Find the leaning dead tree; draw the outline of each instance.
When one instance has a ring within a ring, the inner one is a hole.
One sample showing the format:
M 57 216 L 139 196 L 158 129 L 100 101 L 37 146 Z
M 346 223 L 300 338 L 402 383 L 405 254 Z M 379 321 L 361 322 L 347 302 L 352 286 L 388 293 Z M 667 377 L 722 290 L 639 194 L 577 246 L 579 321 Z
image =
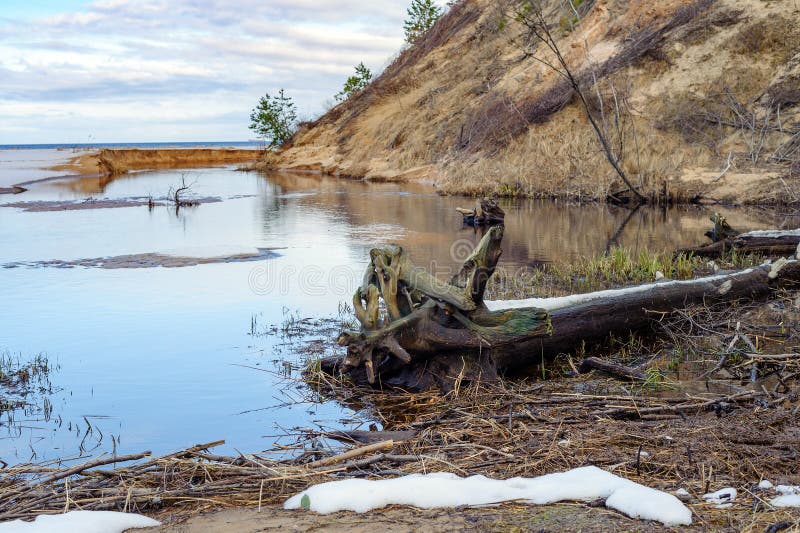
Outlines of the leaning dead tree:
M 345 372 L 358 382 L 393 385 L 413 389 L 426 389 L 437 385 L 447 390 L 463 380 L 493 380 L 503 372 L 522 372 L 561 353 L 568 353 L 606 341 L 610 335 L 620 336 L 653 326 L 655 320 L 693 304 L 713 304 L 764 298 L 777 288 L 800 283 L 800 262 L 781 260 L 771 265 L 687 281 L 667 281 L 624 289 L 609 290 L 561 298 L 487 302 L 483 298 L 485 287 L 500 257 L 503 227 L 495 226 L 490 229 L 450 282 L 441 281 L 413 264 L 404 249 L 394 245 L 373 249 L 362 285 L 356 290 L 353 301 L 356 316 L 361 325 L 359 331 L 343 331 L 339 338 L 339 344 L 348 348 L 345 356 L 322 360 L 322 369 L 328 373 Z

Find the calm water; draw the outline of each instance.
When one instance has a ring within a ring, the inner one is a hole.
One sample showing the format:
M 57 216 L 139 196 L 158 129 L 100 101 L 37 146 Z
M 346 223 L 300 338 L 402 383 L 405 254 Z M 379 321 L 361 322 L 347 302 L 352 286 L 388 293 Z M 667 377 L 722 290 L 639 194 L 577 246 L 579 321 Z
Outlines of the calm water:
M 0 196 L 0 204 L 12 201 L 159 196 L 185 178 L 197 196 L 217 196 L 224 201 L 181 210 L 140 207 L 51 212 L 29 212 L 0 206 L 0 265 L 56 259 L 67 260 L 157 252 L 208 258 L 257 247 L 274 249 L 280 256 L 263 262 L 211 264 L 180 268 L 119 269 L 18 267 L 0 269 L 0 350 L 27 358 L 43 352 L 60 367 L 50 378 L 58 390 L 46 396 L 53 407 L 50 417 L 0 414 L 0 459 L 10 462 L 77 453 L 81 449 L 127 453 L 150 449 L 157 453 L 223 438 L 228 442 L 219 453 L 252 452 L 270 448 L 277 437 L 295 427 L 354 427 L 361 416 L 333 403 L 291 404 L 308 393 L 297 381 L 282 379 L 283 359 L 300 360 L 280 336 L 250 335 L 254 320 L 257 331 L 286 322 L 288 317 L 333 317 L 360 280 L 371 246 L 392 241 L 408 247 L 414 258 L 444 276 L 481 236 L 462 227 L 454 206 L 470 206 L 472 199 L 439 197 L 431 187 L 353 182 L 311 175 L 242 173 L 224 169 L 142 173 L 113 180 L 90 179 L 43 182 L 22 195 Z M 709 212 L 701 209 L 641 210 L 630 216 L 630 211 L 600 206 L 574 206 L 532 201 L 506 201 L 507 222 L 502 263 L 507 267 L 529 266 L 548 261 L 569 261 L 581 255 L 599 253 L 613 243 L 643 249 L 669 249 L 703 241 Z M 731 223 L 744 230 L 790 223 L 739 211 L 725 211 Z
M 264 149 L 264 143 L 248 141 L 239 142 L 129 143 L 67 144 L 4 145 L 0 145 L 0 188 L 6 187 L 41 179 L 64 175 L 64 171 L 52 170 L 48 168 L 61 164 L 67 163 L 70 159 L 101 148 L 130 148 L 151 149 L 188 148 L 213 148 Z

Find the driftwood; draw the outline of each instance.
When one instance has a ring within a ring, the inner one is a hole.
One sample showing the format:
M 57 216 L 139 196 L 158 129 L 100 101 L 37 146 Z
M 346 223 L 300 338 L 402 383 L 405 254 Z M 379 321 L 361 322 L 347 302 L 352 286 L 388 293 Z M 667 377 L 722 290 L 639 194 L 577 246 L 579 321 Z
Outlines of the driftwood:
M 586 373 L 595 370 L 603 372 L 624 380 L 635 381 L 646 381 L 647 377 L 643 373 L 631 368 L 595 357 L 588 357 L 582 361 L 579 370 L 580 373 Z
M 463 223 L 466 225 L 476 226 L 487 225 L 499 225 L 503 224 L 505 215 L 504 211 L 498 204 L 496 200 L 489 198 L 484 198 L 477 201 L 473 209 L 455 208 L 463 217 Z
M 501 252 L 500 245 L 504 230 L 503 226 L 494 226 L 486 234 L 449 283 L 440 280 L 414 265 L 401 247 L 393 245 L 370 250 L 371 259 L 362 284 L 355 292 L 353 302 L 356 317 L 361 324 L 360 331 L 343 331 L 339 337 L 339 344 L 347 347 L 347 356 L 340 362 L 343 370 L 362 369 L 367 382 L 374 384 L 379 377 L 395 375 L 394 384 L 426 389 L 432 385 L 431 378 L 443 386 L 453 382 L 463 373 L 490 380 L 498 373 L 488 352 L 490 347 L 494 353 L 518 342 L 547 334 L 550 324 L 547 312 L 532 306 L 492 313 L 484 304 L 483 295 L 487 281 L 493 273 Z
M 713 305 L 717 303 L 764 298 L 777 288 L 800 283 L 800 262 L 782 260 L 774 264 L 688 281 L 667 281 L 626 289 L 603 291 L 559 299 L 489 302 L 483 302 L 483 292 L 499 258 L 503 227 L 495 226 L 490 229 L 453 279 L 447 284 L 413 265 L 404 249 L 397 246 L 373 249 L 364 280 L 354 296 L 353 304 L 361 330 L 341 332 L 339 344 L 348 348 L 346 356 L 323 359 L 321 368 L 328 373 L 345 372 L 357 381 L 424 390 L 437 385 L 446 390 L 464 381 L 496 379 L 500 372 L 522 372 L 555 356 L 606 341 L 610 335 L 621 336 L 653 326 L 655 321 L 677 310 L 695 304 Z
M 690 254 L 711 258 L 719 258 L 732 251 L 744 253 L 754 253 L 772 257 L 781 257 L 796 255 L 800 239 L 800 230 L 776 230 L 774 231 L 757 231 L 741 234 L 704 245 L 679 249 L 676 253 Z

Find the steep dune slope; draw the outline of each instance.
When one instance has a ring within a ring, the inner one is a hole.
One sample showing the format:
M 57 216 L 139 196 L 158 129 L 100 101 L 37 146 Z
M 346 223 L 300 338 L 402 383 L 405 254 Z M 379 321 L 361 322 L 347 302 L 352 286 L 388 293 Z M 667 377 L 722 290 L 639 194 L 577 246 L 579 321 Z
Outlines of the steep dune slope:
M 645 0 L 552 1 L 545 10 L 559 49 L 580 81 L 594 117 L 605 131 L 623 169 L 641 191 L 655 199 L 797 202 L 800 198 L 800 2 L 793 0 L 666 0 L 656 3 Z M 324 171 L 350 177 L 399 180 L 429 179 L 445 193 L 524 195 L 602 199 L 623 187 L 603 155 L 585 112 L 569 85 L 549 65 L 556 60 L 551 52 L 525 39 L 524 27 L 516 19 L 519 1 L 463 0 L 453 6 L 418 44 L 405 50 L 370 87 L 301 128 L 290 146 L 270 161 L 277 167 Z

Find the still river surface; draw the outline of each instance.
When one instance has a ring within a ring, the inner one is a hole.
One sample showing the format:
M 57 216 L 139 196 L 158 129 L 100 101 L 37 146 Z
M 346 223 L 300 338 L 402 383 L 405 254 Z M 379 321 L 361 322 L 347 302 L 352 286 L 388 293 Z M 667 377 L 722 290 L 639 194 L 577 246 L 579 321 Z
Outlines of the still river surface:
M 335 317 L 360 280 L 372 246 L 393 241 L 408 248 L 415 260 L 445 277 L 481 235 L 463 227 L 455 206 L 470 206 L 473 200 L 439 196 L 431 186 L 355 182 L 308 174 L 238 172 L 231 168 L 136 173 L 112 180 L 95 178 L 60 179 L 31 184 L 25 194 L 0 196 L 0 353 L 24 360 L 43 353 L 55 367 L 50 376 L 53 388 L 30 397 L 36 408 L 0 412 L 0 459 L 9 463 L 86 453 L 166 452 L 225 438 L 217 453 L 256 452 L 289 443 L 293 427 L 323 428 L 360 427 L 365 416 L 335 403 L 301 402 L 310 395 L 298 377 L 303 355 L 292 349 L 280 326 L 304 317 Z M 510 269 L 571 260 L 619 245 L 644 250 L 667 250 L 704 241 L 710 208 L 643 209 L 634 213 L 614 207 L 519 200 L 502 201 L 507 214 L 502 267 Z M 34 212 L 1 205 L 13 202 L 160 197 L 183 180 L 191 184 L 192 195 L 222 200 L 176 211 L 166 205 Z M 168 256 L 211 258 L 252 251 L 268 248 L 276 254 L 255 262 L 219 262 L 182 267 L 108 268 L 63 265 L 75 260 L 159 253 Z M 796 222 L 762 213 L 729 210 L 724 212 L 737 228 L 749 230 Z M 47 174 L 19 163 L 25 154 L 0 151 L 0 161 L 15 159 L 16 183 Z M 49 161 L 57 155 L 40 150 L 35 157 Z M 39 263 L 59 259 L 60 268 Z

